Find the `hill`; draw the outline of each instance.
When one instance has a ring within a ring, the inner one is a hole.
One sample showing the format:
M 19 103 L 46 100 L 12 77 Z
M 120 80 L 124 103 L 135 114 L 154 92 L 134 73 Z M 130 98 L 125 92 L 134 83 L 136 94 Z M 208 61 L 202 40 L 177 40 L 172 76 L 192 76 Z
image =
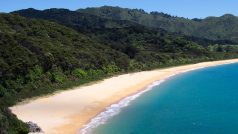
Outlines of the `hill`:
M 116 20 L 110 19 L 103 17 L 104 18 L 94 15 L 92 15 L 88 13 L 83 13 L 67 10 L 69 9 L 50 9 L 44 10 L 42 11 L 30 8 L 31 9 L 25 9 L 13 12 L 11 13 L 16 14 L 18 14 L 25 17 L 30 18 L 42 19 L 56 22 L 65 26 L 70 27 L 89 36 L 93 36 L 97 38 L 98 41 L 98 37 L 102 37 L 100 34 L 101 34 L 105 35 L 103 37 L 107 37 L 106 41 L 104 38 L 104 43 L 107 42 L 107 44 L 113 44 L 111 40 L 112 38 L 116 38 L 117 37 L 108 38 L 108 36 L 112 36 L 113 35 L 109 35 L 108 30 L 111 31 L 118 31 L 122 29 L 123 29 L 128 32 L 128 28 L 146 29 L 147 31 L 156 32 L 165 35 L 165 34 L 169 34 L 177 37 L 179 36 L 184 38 L 189 41 L 195 42 L 204 46 L 207 46 L 215 44 L 225 45 L 230 44 L 235 44 L 234 42 L 227 40 L 210 40 L 205 38 L 201 38 L 192 36 L 186 36 L 176 33 L 169 33 L 164 30 L 160 28 L 153 28 L 141 25 L 135 22 L 130 21 L 126 20 Z M 130 43 L 128 42 L 124 42 L 128 45 Z M 118 36 L 114 34 L 113 36 Z M 100 39 L 99 39 L 100 42 L 102 40 Z M 133 31 L 134 33 L 137 31 Z
M 88 82 L 101 79 L 116 74 L 178 65 L 210 60 L 226 59 L 238 57 L 237 50 L 237 46 L 229 45 L 204 45 L 187 39 L 186 37 L 168 33 L 160 29 L 153 29 L 131 22 L 106 19 L 91 15 L 78 13 L 61 9 L 52 9 L 43 11 L 39 11 L 35 14 L 35 10 L 29 9 L 34 12 L 24 14 L 31 16 L 27 18 L 14 14 L 0 14 L 0 134 L 15 134 L 28 132 L 27 126 L 16 118 L 7 108 L 8 107 L 27 98 L 51 93 L 57 90 L 62 90 L 73 86 L 77 86 Z M 110 24 L 114 22 L 114 26 L 107 27 L 105 24 Z M 31 18 L 32 14 L 37 17 Z
M 72 27 L 73 28 L 81 32 L 89 32 L 91 33 L 98 29 L 113 28 L 118 28 L 127 27 L 135 25 L 135 26 L 138 24 L 133 22 L 121 20 L 114 20 L 102 18 L 97 16 L 86 13 L 82 13 L 68 10 L 69 9 L 55 9 L 57 8 L 47 9 L 42 11 L 31 8 L 27 9 L 25 9 L 17 11 L 11 12 L 14 14 L 18 14 L 25 17 L 30 18 L 44 19 L 46 20 L 55 21 L 63 25 Z
M 226 40 L 238 42 L 238 36 L 237 38 L 238 28 L 238 17 L 235 16 L 230 14 L 226 14 L 220 17 L 208 17 L 204 19 L 189 19 L 181 17 L 171 16 L 171 15 L 159 12 L 152 12 L 148 13 L 141 9 L 132 9 L 116 7 L 106 6 L 102 6 L 104 7 L 95 8 L 91 8 L 81 9 L 77 10 L 78 12 L 91 14 L 99 16 L 105 18 L 107 18 L 115 20 L 128 20 L 140 24 L 151 27 L 157 28 L 161 28 L 167 31 L 182 34 L 189 36 L 193 36 L 201 38 L 206 38 L 212 40 Z
M 9 133 L 13 133 L 19 129 L 10 119 L 8 111 L 5 107 L 20 101 L 25 98 L 47 93 L 52 92 L 57 88 L 62 88 L 69 85 L 71 81 L 79 81 L 83 83 L 92 79 L 96 79 L 103 76 L 104 74 L 103 70 L 109 73 L 116 72 L 127 68 L 129 60 L 126 55 L 107 46 L 93 41 L 88 37 L 77 32 L 71 29 L 52 22 L 40 20 L 30 20 L 19 16 L 7 14 L 1 14 L 0 17 L 0 74 L 0 105 L 1 109 L 0 120 L 0 134 Z M 83 71 L 87 69 L 87 73 Z M 82 79 L 87 76 L 87 79 Z M 93 76 L 89 78 L 90 74 Z

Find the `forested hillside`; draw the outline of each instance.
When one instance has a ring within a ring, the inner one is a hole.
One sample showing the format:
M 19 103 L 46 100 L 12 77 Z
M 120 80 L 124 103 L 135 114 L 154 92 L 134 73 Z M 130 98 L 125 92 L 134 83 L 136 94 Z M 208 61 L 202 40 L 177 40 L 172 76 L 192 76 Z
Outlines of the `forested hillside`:
M 85 32 L 92 33 L 97 30 L 99 29 L 112 28 L 119 28 L 138 25 L 137 23 L 128 21 L 121 20 L 117 20 L 107 19 L 86 13 L 82 13 L 74 11 L 71 11 L 67 9 L 58 9 L 54 8 L 45 10 L 42 11 L 31 8 L 27 9 L 25 9 L 17 11 L 11 12 L 14 14 L 18 14 L 25 17 L 29 18 L 46 19 L 44 20 L 56 21 L 64 25 L 69 26 L 81 32 Z
M 235 16 L 230 14 L 226 14 L 220 17 L 208 17 L 204 19 L 189 19 L 180 17 L 172 16 L 171 15 L 159 12 L 154 12 L 148 13 L 143 10 L 139 9 L 130 9 L 117 7 L 103 6 L 104 7 L 94 8 L 79 9 L 78 12 L 85 13 L 87 13 L 99 16 L 105 18 L 107 18 L 115 20 L 129 20 L 133 22 L 136 22 L 143 25 L 156 28 L 161 28 L 165 30 L 170 32 L 174 32 L 190 36 L 193 36 L 202 38 L 206 38 L 212 40 L 228 40 L 238 42 L 238 17 Z
M 155 28 L 141 25 L 136 22 L 135 22 L 128 20 L 118 20 L 113 18 L 101 17 L 98 16 L 93 14 L 81 12 L 71 11 L 67 9 L 54 9 L 56 8 L 44 10 L 42 11 L 30 8 L 26 9 L 13 12 L 13 14 L 18 14 L 25 17 L 30 18 L 42 19 L 47 20 L 54 21 L 61 24 L 74 29 L 78 31 L 90 35 L 88 36 L 93 36 L 94 34 L 98 32 L 106 34 L 108 34 L 107 30 L 110 29 L 110 30 L 114 29 L 115 30 L 122 29 L 126 29 L 129 27 L 143 27 L 143 29 L 151 30 L 156 31 L 160 33 L 169 33 L 161 28 Z M 203 45 L 204 46 L 206 46 L 216 44 L 237 44 L 230 40 L 214 40 L 203 38 L 191 36 L 184 36 L 186 39 Z M 184 35 L 182 35 L 178 33 L 173 33 L 175 37 L 176 36 L 182 36 Z M 179 28 L 183 29 L 183 26 Z
M 4 106 L 8 106 L 27 97 L 30 97 L 51 92 L 58 88 L 68 87 L 71 81 L 79 81 L 79 84 L 89 81 L 89 79 L 97 79 L 98 77 L 102 77 L 108 74 L 121 71 L 126 70 L 129 65 L 129 59 L 126 55 L 107 46 L 100 44 L 85 36 L 71 29 L 52 22 L 37 20 L 30 20 L 19 16 L 6 14 L 0 14 L 0 64 L 0 103 L 2 114 L 0 116 L 0 133 L 10 133 L 16 131 L 18 128 L 12 125 L 5 112 L 8 112 Z
M 117 74 L 158 68 L 183 64 L 194 63 L 202 61 L 226 59 L 238 57 L 238 49 L 236 45 L 226 44 L 217 44 L 217 42 L 208 40 L 207 44 L 204 39 L 200 39 L 169 33 L 164 30 L 155 28 L 150 28 L 133 22 L 107 19 L 84 13 L 80 13 L 63 9 L 52 9 L 41 11 L 31 9 L 7 14 L 0 14 L 0 134 L 10 134 L 27 133 L 28 130 L 26 125 L 18 120 L 7 108 L 8 107 L 27 98 L 51 93 L 57 90 L 62 90 L 71 87 Z M 23 16 L 16 15 L 17 12 Z

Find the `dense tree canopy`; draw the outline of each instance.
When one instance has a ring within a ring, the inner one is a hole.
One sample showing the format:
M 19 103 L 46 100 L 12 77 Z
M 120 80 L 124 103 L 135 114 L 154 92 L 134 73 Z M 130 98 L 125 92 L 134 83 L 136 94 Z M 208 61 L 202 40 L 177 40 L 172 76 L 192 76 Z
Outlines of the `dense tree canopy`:
M 41 11 L 33 9 L 27 9 L 8 14 L 0 14 L 0 134 L 15 134 L 28 132 L 27 126 L 16 118 L 7 108 L 8 107 L 26 98 L 52 93 L 57 90 L 64 89 L 91 81 L 101 79 L 116 74 L 157 68 L 203 61 L 225 59 L 238 57 L 238 47 L 231 41 L 211 40 L 189 36 L 179 35 L 175 33 L 170 33 L 162 29 L 149 27 L 126 20 L 114 20 L 84 13 L 66 10 L 67 9 L 52 9 Z M 137 12 L 147 14 L 142 10 L 132 10 L 130 14 Z M 161 14 L 167 18 L 175 18 L 166 14 Z M 162 13 L 153 13 L 155 16 Z
M 212 40 L 227 40 L 234 41 L 238 44 L 238 39 L 237 35 L 238 31 L 238 17 L 235 16 L 230 14 L 226 14 L 220 17 L 210 17 L 203 19 L 198 19 L 196 18 L 191 20 L 186 18 L 172 16 L 167 14 L 158 12 L 154 12 L 148 13 L 140 9 L 130 9 L 117 7 L 103 6 L 104 7 L 94 8 L 79 9 L 78 12 L 85 13 L 87 13 L 99 16 L 105 18 L 107 18 L 115 20 L 129 20 L 133 22 L 136 22 L 143 25 L 151 27 L 160 28 L 170 32 L 174 32 L 190 36 L 193 36 L 202 38 L 206 38 Z

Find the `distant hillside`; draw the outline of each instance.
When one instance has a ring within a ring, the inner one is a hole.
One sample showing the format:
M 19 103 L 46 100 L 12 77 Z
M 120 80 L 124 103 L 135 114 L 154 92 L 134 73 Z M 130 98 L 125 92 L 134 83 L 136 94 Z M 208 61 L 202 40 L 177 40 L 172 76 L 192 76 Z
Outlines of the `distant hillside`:
M 21 10 L 17 11 L 11 13 L 16 14 L 18 14 L 25 17 L 30 18 L 42 19 L 56 22 L 65 26 L 70 27 L 78 31 L 86 34 L 90 36 L 102 36 L 96 33 L 100 32 L 98 33 L 108 34 L 107 30 L 112 30 L 116 31 L 120 29 L 123 29 L 128 30 L 128 28 L 136 27 L 138 28 L 147 29 L 147 31 L 151 31 L 159 33 L 168 34 L 173 34 L 173 36 L 182 36 L 180 37 L 184 36 L 178 33 L 169 33 L 166 31 L 160 28 L 155 28 L 144 26 L 135 22 L 134 22 L 127 20 L 116 20 L 109 18 L 101 17 L 87 13 L 83 13 L 67 10 L 69 9 L 51 9 L 43 10 L 43 11 L 30 8 L 28 9 Z M 201 45 L 206 46 L 214 44 L 234 44 L 234 42 L 229 40 L 211 40 L 209 39 L 192 36 L 185 36 L 183 37 L 190 41 L 195 42 Z M 170 17 L 168 15 L 160 13 L 164 16 Z M 111 38 L 107 38 L 106 42 L 107 41 L 110 41 Z M 106 36 L 110 36 L 112 35 L 108 35 Z M 137 31 L 132 31 L 135 32 Z
M 176 17 L 163 13 L 158 12 L 154 12 L 148 13 L 140 9 L 130 9 L 117 7 L 103 6 L 104 7 L 96 8 L 91 8 L 81 9 L 77 10 L 78 12 L 87 13 L 99 16 L 105 18 L 109 18 L 115 20 L 129 20 L 146 26 L 158 28 L 161 28 L 167 31 L 172 32 L 181 33 L 185 35 L 192 36 L 214 40 L 227 40 L 234 41 L 238 42 L 238 17 L 228 14 L 224 15 L 220 17 L 210 17 L 203 19 L 192 19 L 192 20 L 180 17 Z
M 151 28 L 132 22 L 126 20 L 122 21 L 107 19 L 85 13 L 80 13 L 63 9 L 52 9 L 41 11 L 29 9 L 7 14 L 0 14 L 0 134 L 24 134 L 28 133 L 27 126 L 17 118 L 6 108 L 24 99 L 47 94 L 52 93 L 57 90 L 62 90 L 70 87 L 97 80 L 117 74 L 178 65 L 210 60 L 215 60 L 233 58 L 238 57 L 238 47 L 233 45 L 222 45 L 214 44 L 212 41 L 205 45 L 203 44 L 204 40 L 197 41 L 198 39 L 194 38 L 189 39 L 183 36 L 169 33 L 163 30 L 155 28 Z M 18 12 L 23 16 L 17 15 Z
M 28 9 L 22 10 L 21 10 L 13 12 L 12 13 L 18 14 L 25 17 L 30 18 L 44 19 L 52 21 L 56 21 L 61 24 L 72 27 L 73 28 L 79 31 L 84 32 L 92 32 L 98 29 L 113 28 L 119 28 L 133 26 L 139 25 L 137 23 L 128 21 L 120 20 L 115 20 L 107 19 L 93 15 L 87 13 L 83 13 L 67 10 L 69 9 L 55 9 L 55 8 L 44 10 L 42 11 L 31 8 Z

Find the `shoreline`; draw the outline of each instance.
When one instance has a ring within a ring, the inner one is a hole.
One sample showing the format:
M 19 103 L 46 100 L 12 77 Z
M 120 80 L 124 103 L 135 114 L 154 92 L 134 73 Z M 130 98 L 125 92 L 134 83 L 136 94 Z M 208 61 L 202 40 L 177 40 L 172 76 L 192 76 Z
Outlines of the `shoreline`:
M 96 116 L 89 120 L 77 133 L 78 134 L 87 134 L 91 132 L 91 130 L 106 122 L 107 122 L 107 120 L 116 115 L 120 112 L 122 108 L 129 106 L 130 102 L 133 101 L 139 97 L 143 94 L 147 92 L 152 90 L 153 88 L 153 87 L 157 86 L 161 84 L 168 79 L 169 79 L 169 77 L 163 80 L 156 81 L 152 83 L 146 87 L 138 91 L 138 92 L 128 96 L 122 99 L 117 102 L 114 103 L 107 107 Z M 115 106 L 115 105 L 119 105 L 120 106 Z M 107 115 L 103 114 L 106 113 Z M 115 109 L 117 110 L 114 110 Z
M 187 70 L 177 73 L 172 74 L 161 80 L 154 81 L 154 82 L 141 89 L 135 93 L 132 94 L 127 96 L 116 102 L 111 104 L 111 105 L 107 107 L 96 115 L 96 116 L 89 120 L 88 120 L 86 124 L 75 133 L 78 134 L 91 134 L 91 130 L 101 125 L 106 122 L 107 122 L 107 120 L 116 115 L 119 114 L 120 110 L 125 107 L 129 105 L 131 101 L 135 100 L 143 94 L 151 90 L 153 90 L 153 87 L 158 86 L 172 77 L 176 76 L 177 75 L 192 71 L 209 67 L 214 67 L 212 66 L 209 66 L 205 67 L 199 67 Z M 103 119 L 103 116 L 101 120 L 97 120 L 97 118 L 100 118 L 101 114 L 108 111 L 112 108 L 113 108 L 113 105 L 115 105 L 119 103 L 124 101 L 125 99 L 135 96 L 136 96 L 135 98 L 131 99 L 130 101 L 126 103 L 126 106 L 123 106 L 118 109 L 118 111 L 114 111 L 114 114 L 109 116 L 107 114 Z M 220 65 L 233 64 L 237 62 L 235 62 L 233 63 L 228 63 L 222 64 Z M 172 68 L 174 67 L 168 67 L 170 68 L 165 68 L 167 69 Z M 213 65 L 216 66 L 220 66 L 218 65 Z M 137 97 L 136 95 L 138 95 Z
M 49 95 L 25 102 L 17 104 L 17 105 L 10 108 L 17 117 L 25 122 L 32 121 L 41 127 L 45 133 L 50 134 L 73 134 L 78 132 L 82 130 L 94 119 L 113 105 L 119 103 L 125 99 L 129 97 L 134 96 L 140 93 L 144 93 L 147 88 L 155 82 L 165 80 L 178 74 L 203 68 L 227 64 L 236 63 L 238 62 L 238 59 L 233 59 L 231 60 L 215 61 L 192 64 L 149 71 L 145 71 L 134 73 L 125 74 L 109 78 L 90 85 L 87 85 L 73 88 L 73 89 Z

